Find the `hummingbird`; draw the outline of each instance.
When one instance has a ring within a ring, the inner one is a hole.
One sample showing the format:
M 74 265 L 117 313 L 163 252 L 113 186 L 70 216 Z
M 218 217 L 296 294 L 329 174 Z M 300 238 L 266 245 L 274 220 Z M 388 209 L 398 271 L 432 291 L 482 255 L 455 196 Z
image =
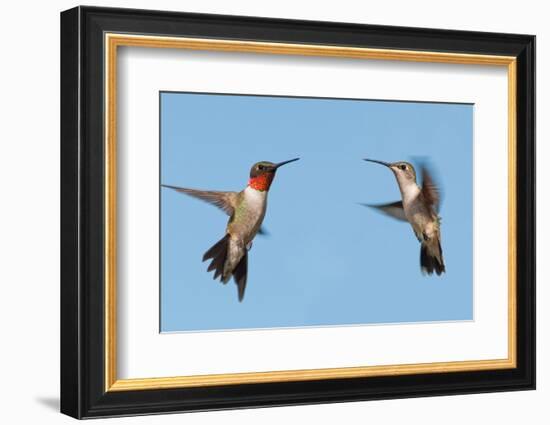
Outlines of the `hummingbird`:
M 430 275 L 434 273 L 440 275 L 445 272 L 445 267 L 441 245 L 441 233 L 440 226 L 441 220 L 438 214 L 440 203 L 440 191 L 425 166 L 421 166 L 422 188 L 417 183 L 416 172 L 412 164 L 402 161 L 392 163 L 371 159 L 363 159 L 367 161 L 377 163 L 389 168 L 396 178 L 401 194 L 401 201 L 379 205 L 364 205 L 375 208 L 384 213 L 396 219 L 409 222 L 417 238 L 421 244 L 420 257 L 421 271 Z
M 202 262 L 212 259 L 207 271 L 214 271 L 214 279 L 220 278 L 221 282 L 225 284 L 233 277 L 238 289 L 238 298 L 240 302 L 243 300 L 247 281 L 248 253 L 252 246 L 252 241 L 258 233 L 267 234 L 261 226 L 264 219 L 267 207 L 267 197 L 272 182 L 279 167 L 300 159 L 296 158 L 277 163 L 265 161 L 255 163 L 251 168 L 249 176 L 248 185 L 241 192 L 200 190 L 166 185 L 162 186 L 197 198 L 207 202 L 221 209 L 230 217 L 226 229 L 225 235 L 203 254 Z

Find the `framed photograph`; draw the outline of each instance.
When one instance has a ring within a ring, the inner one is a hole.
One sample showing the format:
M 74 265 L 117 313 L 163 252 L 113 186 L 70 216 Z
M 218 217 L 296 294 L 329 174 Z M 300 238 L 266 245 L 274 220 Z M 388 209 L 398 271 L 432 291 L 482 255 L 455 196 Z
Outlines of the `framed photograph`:
M 530 389 L 535 389 L 535 78 L 535 36 L 119 9 L 79 7 L 61 13 L 61 159 L 62 165 L 61 412 L 81 418 Z

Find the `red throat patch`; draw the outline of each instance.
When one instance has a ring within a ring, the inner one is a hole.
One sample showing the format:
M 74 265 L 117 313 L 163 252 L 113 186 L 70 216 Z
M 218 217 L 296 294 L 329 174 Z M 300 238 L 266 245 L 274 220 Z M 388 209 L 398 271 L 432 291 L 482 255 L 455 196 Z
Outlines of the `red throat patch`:
M 248 186 L 256 190 L 265 191 L 269 190 L 271 184 L 273 180 L 275 173 L 265 173 L 258 176 L 249 179 Z

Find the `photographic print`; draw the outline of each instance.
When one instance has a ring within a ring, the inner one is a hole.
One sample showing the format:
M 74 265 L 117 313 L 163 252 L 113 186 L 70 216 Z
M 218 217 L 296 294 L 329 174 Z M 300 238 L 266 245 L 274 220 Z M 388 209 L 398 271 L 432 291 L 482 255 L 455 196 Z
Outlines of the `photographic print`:
M 160 92 L 160 332 L 176 332 L 458 321 L 473 321 L 473 104 L 180 92 Z

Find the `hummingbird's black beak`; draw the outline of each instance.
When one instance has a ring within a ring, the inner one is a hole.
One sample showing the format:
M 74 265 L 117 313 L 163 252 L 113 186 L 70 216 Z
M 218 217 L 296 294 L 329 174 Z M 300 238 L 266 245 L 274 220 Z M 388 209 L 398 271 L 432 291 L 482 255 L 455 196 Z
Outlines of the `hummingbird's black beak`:
M 387 162 L 383 161 L 377 160 L 372 159 L 364 158 L 365 161 L 376 163 L 383 165 L 389 168 L 391 167 L 391 164 Z
M 298 160 L 301 158 L 296 158 L 289 160 L 285 161 L 275 164 L 273 168 L 275 170 L 284 165 Z

